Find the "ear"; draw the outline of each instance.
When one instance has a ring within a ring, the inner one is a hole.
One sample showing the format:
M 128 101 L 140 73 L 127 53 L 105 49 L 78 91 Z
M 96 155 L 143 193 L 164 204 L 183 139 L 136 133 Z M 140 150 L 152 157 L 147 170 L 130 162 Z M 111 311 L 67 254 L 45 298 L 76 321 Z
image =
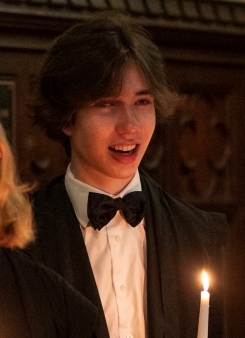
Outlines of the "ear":
M 72 125 L 70 124 L 71 125 L 64 127 L 66 128 L 62 128 L 62 132 L 63 131 L 65 135 L 70 136 L 71 136 L 72 132 Z

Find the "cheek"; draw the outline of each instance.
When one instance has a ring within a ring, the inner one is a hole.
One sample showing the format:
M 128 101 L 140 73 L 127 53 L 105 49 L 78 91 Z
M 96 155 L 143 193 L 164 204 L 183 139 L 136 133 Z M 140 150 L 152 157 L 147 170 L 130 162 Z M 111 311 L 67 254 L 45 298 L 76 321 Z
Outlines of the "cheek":
M 72 137 L 77 144 L 79 145 L 79 143 L 85 145 L 85 147 L 90 148 L 94 145 L 101 141 L 102 135 L 104 138 L 103 132 L 105 129 L 101 123 L 95 119 L 83 119 L 74 129 Z
M 153 116 L 150 120 L 149 118 L 145 126 L 145 134 L 144 138 L 145 142 L 145 148 L 147 148 L 151 140 L 155 129 L 156 123 L 155 117 Z
M 155 113 L 152 113 L 150 116 L 149 115 L 145 121 L 145 128 L 146 132 L 149 136 L 150 137 L 151 137 L 155 129 L 156 124 L 156 120 Z

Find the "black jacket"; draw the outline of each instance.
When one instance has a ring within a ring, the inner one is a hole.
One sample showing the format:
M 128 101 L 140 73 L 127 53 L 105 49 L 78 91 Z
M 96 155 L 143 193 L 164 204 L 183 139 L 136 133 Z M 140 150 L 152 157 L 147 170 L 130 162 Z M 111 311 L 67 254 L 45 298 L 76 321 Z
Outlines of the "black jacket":
M 0 338 L 91 338 L 97 315 L 97 309 L 87 299 L 82 296 L 61 277 L 49 269 L 34 262 L 22 252 L 14 251 L 7 249 L 0 249 Z
M 223 252 L 226 236 L 227 225 L 225 216 L 217 213 L 207 213 L 174 198 L 166 194 L 163 189 L 144 173 L 140 171 L 142 187 L 147 196 L 147 210 L 145 215 L 147 251 L 147 286 L 148 338 L 196 338 L 197 334 L 201 285 L 200 278 L 202 269 L 206 268 L 211 276 L 210 297 L 210 313 L 209 338 L 225 338 L 224 297 L 224 275 Z M 81 292 L 97 306 L 99 315 L 95 330 L 96 337 L 105 338 L 109 337 L 101 303 L 81 231 L 72 206 L 64 185 L 64 175 L 54 180 L 44 189 L 37 194 L 34 201 L 35 215 L 38 228 L 38 237 L 35 247 L 30 250 L 42 262 L 63 276 L 77 289 Z

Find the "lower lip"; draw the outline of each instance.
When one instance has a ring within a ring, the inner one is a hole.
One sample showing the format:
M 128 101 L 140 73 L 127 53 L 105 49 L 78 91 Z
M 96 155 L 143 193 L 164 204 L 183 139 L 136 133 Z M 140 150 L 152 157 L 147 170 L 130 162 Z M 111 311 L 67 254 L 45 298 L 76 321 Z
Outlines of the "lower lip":
M 111 151 L 111 156 L 112 154 L 113 159 L 120 163 L 124 164 L 128 164 L 132 163 L 136 160 L 138 151 L 137 148 L 134 151 L 128 154 L 124 154 L 117 152 L 115 152 Z

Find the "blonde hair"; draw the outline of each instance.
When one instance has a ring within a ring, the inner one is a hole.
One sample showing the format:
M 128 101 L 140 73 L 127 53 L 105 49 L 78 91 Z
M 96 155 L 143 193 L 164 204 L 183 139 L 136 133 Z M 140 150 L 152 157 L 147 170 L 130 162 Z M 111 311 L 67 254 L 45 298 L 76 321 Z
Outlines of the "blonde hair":
M 17 247 L 21 249 L 34 239 L 33 221 L 32 212 L 32 207 L 27 195 L 30 190 L 30 186 L 23 184 L 19 181 L 17 176 L 14 156 L 8 141 L 3 127 L 0 122 L 0 246 L 4 247 L 13 248 Z

